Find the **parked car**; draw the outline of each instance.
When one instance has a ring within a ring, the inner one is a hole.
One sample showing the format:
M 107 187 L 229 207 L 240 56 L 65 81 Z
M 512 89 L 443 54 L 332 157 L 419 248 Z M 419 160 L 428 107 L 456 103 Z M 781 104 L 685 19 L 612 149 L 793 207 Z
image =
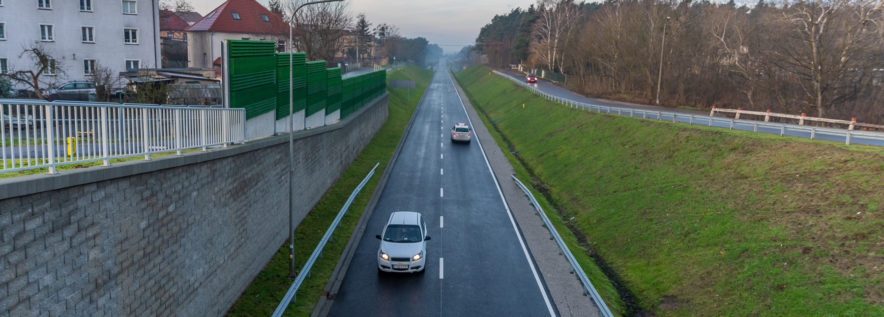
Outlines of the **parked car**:
M 427 227 L 420 213 L 411 211 L 398 211 L 392 213 L 383 230 L 383 234 L 375 236 L 381 240 L 377 255 L 377 267 L 379 272 L 424 273 L 427 253 L 426 241 L 431 239 L 427 234 Z
M 529 83 L 536 83 L 537 81 L 536 75 L 534 74 L 528 74 L 526 77 L 526 82 Z
M 465 123 L 456 123 L 454 127 L 452 127 L 451 132 L 452 133 L 451 138 L 451 142 L 462 142 L 469 143 L 471 139 L 471 132 L 469 126 Z
M 94 96 L 96 92 L 95 85 L 93 82 L 83 81 L 72 81 L 50 90 L 45 94 L 49 100 L 77 100 L 86 101 L 90 100 L 90 96 Z

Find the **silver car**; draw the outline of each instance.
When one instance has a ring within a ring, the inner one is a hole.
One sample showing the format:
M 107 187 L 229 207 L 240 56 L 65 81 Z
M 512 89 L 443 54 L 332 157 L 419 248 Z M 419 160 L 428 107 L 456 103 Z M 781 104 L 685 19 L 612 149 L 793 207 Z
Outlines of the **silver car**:
M 469 126 L 465 123 L 456 123 L 454 127 L 452 127 L 451 132 L 451 142 L 462 142 L 469 143 L 471 139 L 471 132 Z
M 431 239 L 427 234 L 427 227 L 420 213 L 411 211 L 398 211 L 392 213 L 383 231 L 383 235 L 375 235 L 381 242 L 377 254 L 378 272 L 422 273 L 425 269 L 426 257 L 426 241 Z

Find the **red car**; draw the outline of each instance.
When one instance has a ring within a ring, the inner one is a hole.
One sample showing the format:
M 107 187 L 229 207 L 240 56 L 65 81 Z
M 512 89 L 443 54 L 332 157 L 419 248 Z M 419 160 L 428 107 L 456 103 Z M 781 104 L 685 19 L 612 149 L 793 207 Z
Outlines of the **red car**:
M 533 74 L 528 74 L 526 77 L 526 82 L 529 83 L 536 83 L 537 81 L 537 79 L 535 75 Z

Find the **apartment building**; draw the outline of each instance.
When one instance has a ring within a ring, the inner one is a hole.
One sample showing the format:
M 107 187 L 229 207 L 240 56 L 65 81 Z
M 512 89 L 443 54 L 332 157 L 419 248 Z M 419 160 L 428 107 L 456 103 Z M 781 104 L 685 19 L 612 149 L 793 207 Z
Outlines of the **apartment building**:
M 160 59 L 158 0 L 0 0 L 0 71 L 7 72 L 32 69 L 34 63 L 29 55 L 21 53 L 26 49 L 39 46 L 53 57 L 55 67 L 43 80 L 50 85 L 73 80 L 88 80 L 97 65 L 108 68 L 115 74 L 139 68 L 159 67 Z

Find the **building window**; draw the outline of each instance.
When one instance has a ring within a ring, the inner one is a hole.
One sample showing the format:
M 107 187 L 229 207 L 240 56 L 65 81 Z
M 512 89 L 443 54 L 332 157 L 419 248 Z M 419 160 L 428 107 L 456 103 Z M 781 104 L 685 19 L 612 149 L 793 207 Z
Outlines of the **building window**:
M 126 70 L 129 71 L 137 71 L 140 67 L 140 61 L 138 60 L 126 60 L 125 65 L 126 63 Z
M 0 22 L 0 40 L 6 40 L 5 29 L 5 23 Z
M 5 58 L 0 58 L 0 74 L 7 74 L 8 72 L 7 59 Z
M 269 17 L 265 14 L 261 14 L 261 19 L 265 22 L 270 22 Z
M 93 59 L 84 59 L 84 74 L 87 75 L 93 75 L 95 70 L 95 60 Z
M 51 76 L 55 76 L 56 74 L 57 67 L 57 63 L 55 59 L 50 59 L 49 58 L 47 67 L 48 66 L 45 71 L 45 75 Z
M 80 0 L 80 11 L 92 11 L 92 0 Z
M 123 14 L 137 14 L 137 7 L 136 0 L 122 0 L 122 10 Z
M 40 25 L 41 35 L 41 41 L 54 41 L 53 25 Z
M 38 8 L 41 9 L 51 9 L 51 0 L 38 0 Z
M 127 44 L 138 44 L 138 30 L 136 29 L 124 29 L 124 43 Z
M 94 28 L 92 27 L 83 27 L 81 28 L 82 38 L 82 42 L 87 43 L 94 43 Z
M 240 20 L 240 16 L 238 12 L 232 12 L 233 19 L 236 20 Z

